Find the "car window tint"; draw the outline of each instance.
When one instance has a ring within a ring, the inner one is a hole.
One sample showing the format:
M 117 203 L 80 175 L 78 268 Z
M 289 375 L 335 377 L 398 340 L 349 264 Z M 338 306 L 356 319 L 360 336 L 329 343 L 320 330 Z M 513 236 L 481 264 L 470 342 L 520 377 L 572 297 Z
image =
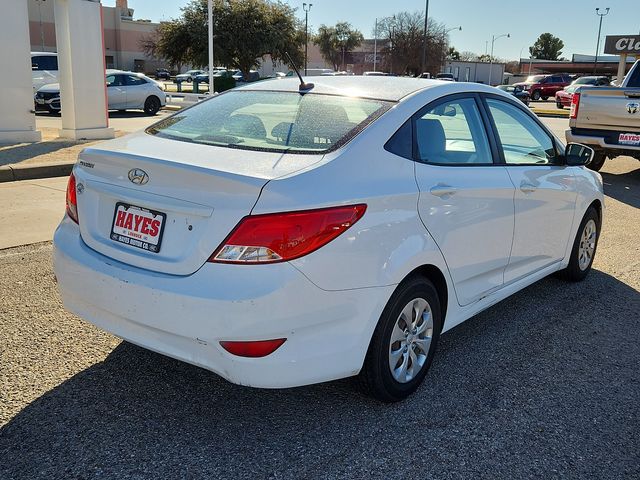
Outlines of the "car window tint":
M 52 71 L 58 70 L 57 60 L 57 56 L 50 56 L 36 56 L 32 57 L 32 68 L 38 71 L 49 70 L 54 70 Z
M 148 133 L 184 141 L 241 148 L 269 150 L 283 152 L 308 152 L 317 153 L 325 151 L 348 140 L 367 124 L 389 108 L 392 102 L 343 96 L 312 94 L 301 95 L 293 92 L 247 91 L 238 90 L 225 93 L 198 104 L 148 129 Z
M 488 98 L 487 103 L 495 124 L 503 150 L 506 164 L 551 164 L 556 162 L 556 153 L 552 139 L 530 116 L 517 107 L 503 101 Z
M 388 140 L 384 147 L 388 151 L 405 158 L 411 159 L 413 158 L 412 149 L 412 134 L 411 119 L 403 124 L 401 128 Z
M 415 119 L 415 134 L 418 159 L 426 163 L 445 164 L 492 164 L 492 158 L 486 134 L 476 102 L 471 97 L 438 104 L 423 115 Z
M 125 77 L 126 85 L 129 86 L 143 85 L 147 83 L 145 79 L 134 75 L 126 75 Z

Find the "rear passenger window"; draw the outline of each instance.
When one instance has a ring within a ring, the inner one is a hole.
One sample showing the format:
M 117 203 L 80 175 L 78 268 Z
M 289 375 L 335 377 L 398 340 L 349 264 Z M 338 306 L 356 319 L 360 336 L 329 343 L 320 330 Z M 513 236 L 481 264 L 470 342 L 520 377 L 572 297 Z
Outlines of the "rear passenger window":
M 427 163 L 447 165 L 475 165 L 492 164 L 493 161 L 488 141 L 477 104 L 473 98 L 467 98 L 441 103 L 414 119 L 415 138 L 418 160 Z
M 134 75 L 126 75 L 126 85 L 129 86 L 143 85 L 147 83 L 145 79 Z
M 408 159 L 413 159 L 412 146 L 412 139 L 411 120 L 407 120 L 403 125 L 384 146 L 385 150 Z

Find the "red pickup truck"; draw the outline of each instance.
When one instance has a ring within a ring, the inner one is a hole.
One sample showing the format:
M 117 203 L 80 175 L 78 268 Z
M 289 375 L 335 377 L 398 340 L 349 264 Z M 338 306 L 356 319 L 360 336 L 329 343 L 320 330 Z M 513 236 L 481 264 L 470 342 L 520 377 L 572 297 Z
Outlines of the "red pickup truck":
M 549 98 L 555 96 L 556 92 L 563 89 L 573 81 L 570 76 L 565 74 L 559 74 L 555 75 L 532 75 L 527 78 L 525 82 L 517 83 L 513 85 L 522 87 L 525 91 L 529 92 L 531 100 L 536 101 L 541 99 L 545 101 Z

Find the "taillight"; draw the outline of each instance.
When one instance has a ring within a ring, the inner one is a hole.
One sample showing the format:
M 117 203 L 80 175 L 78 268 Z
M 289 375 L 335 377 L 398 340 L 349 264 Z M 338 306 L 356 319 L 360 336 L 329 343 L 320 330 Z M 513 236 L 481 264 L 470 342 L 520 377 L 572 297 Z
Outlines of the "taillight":
M 72 172 L 69 177 L 66 194 L 66 213 L 71 219 L 77 223 L 79 223 L 78 218 L 77 208 L 76 185 L 75 175 Z
M 234 355 L 244 357 L 255 358 L 264 357 L 272 353 L 280 347 L 286 340 L 284 337 L 279 339 L 255 341 L 221 341 L 220 344 L 226 351 Z
M 571 119 L 576 119 L 578 115 L 579 106 L 580 98 L 580 93 L 573 93 L 571 101 L 570 118 Z
M 366 204 L 354 205 L 303 211 L 247 216 L 240 222 L 209 259 L 210 262 L 251 264 L 282 262 L 305 256 L 333 240 L 357 222 L 366 211 Z

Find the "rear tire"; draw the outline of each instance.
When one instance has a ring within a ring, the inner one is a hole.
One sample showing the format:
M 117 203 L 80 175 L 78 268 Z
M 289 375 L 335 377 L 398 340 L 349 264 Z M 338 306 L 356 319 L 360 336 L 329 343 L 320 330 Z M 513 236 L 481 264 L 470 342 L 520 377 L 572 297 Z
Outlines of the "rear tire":
M 144 106 L 144 110 L 146 114 L 152 116 L 156 114 L 160 110 L 161 106 L 160 100 L 156 96 L 151 96 L 146 99 Z
M 573 245 L 568 266 L 563 270 L 559 272 L 559 276 L 565 280 L 574 282 L 581 281 L 585 278 L 591 269 L 595 256 L 600 233 L 601 223 L 598 213 L 594 207 L 589 207 L 578 229 Z
M 599 171 L 603 166 L 607 158 L 605 153 L 600 151 L 596 151 L 592 160 L 586 167 L 594 171 Z
M 561 101 L 557 100 L 556 103 L 557 108 L 559 109 L 563 109 L 564 107 Z
M 532 92 L 531 99 L 534 101 L 539 101 L 541 97 L 540 91 L 536 90 L 537 91 Z
M 438 294 L 432 283 L 423 277 L 411 277 L 400 284 L 387 303 L 372 337 L 362 370 L 357 378 L 358 385 L 364 393 L 384 402 L 397 402 L 411 395 L 421 384 L 432 362 L 442 325 L 441 310 Z

